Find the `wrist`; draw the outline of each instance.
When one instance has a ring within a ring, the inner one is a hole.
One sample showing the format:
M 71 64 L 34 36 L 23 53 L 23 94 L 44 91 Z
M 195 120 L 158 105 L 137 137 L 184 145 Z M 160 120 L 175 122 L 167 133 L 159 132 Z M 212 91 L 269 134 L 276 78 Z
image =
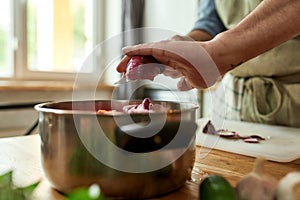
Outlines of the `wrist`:
M 205 47 L 204 47 L 215 63 L 219 70 L 221 75 L 223 75 L 229 71 L 240 65 L 244 62 L 243 57 L 243 52 L 245 52 L 241 49 L 235 48 L 234 42 L 229 38 L 231 38 L 230 33 L 227 31 L 220 34 L 219 34 L 213 39 L 211 41 L 205 42 Z
M 228 62 L 223 59 L 226 59 L 226 52 L 221 49 L 225 49 L 224 44 L 223 44 L 214 40 L 210 40 L 212 41 L 205 42 L 201 44 L 207 52 L 211 58 L 214 62 L 221 76 L 222 76 L 227 72 L 231 70 L 227 63 Z

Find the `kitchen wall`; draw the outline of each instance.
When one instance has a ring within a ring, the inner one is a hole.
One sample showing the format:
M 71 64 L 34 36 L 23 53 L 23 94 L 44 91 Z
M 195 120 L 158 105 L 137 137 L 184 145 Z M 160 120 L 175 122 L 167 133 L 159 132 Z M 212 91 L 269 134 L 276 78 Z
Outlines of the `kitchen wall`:
M 199 0 L 162 0 L 164 1 L 158 0 L 152 0 L 150 1 L 146 1 L 145 9 L 144 24 L 147 27 L 154 27 L 163 29 L 167 30 L 171 30 L 180 34 L 185 34 L 189 32 L 193 26 L 195 21 L 197 17 L 197 13 L 198 5 Z

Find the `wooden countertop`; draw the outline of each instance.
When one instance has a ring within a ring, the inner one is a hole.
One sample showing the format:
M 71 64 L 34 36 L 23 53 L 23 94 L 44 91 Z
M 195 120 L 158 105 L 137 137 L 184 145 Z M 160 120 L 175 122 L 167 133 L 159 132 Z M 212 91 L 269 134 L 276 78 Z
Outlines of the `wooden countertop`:
M 27 136 L 5 138 L 0 139 L 0 175 L 10 170 L 14 170 L 13 179 L 17 186 L 26 186 L 36 181 L 41 180 L 40 184 L 36 190 L 33 197 L 38 200 L 49 199 L 57 200 L 64 199 L 64 196 L 52 188 L 43 173 L 40 161 L 40 140 L 39 135 L 33 135 Z M 251 171 L 253 166 L 254 158 L 227 152 L 216 150 L 210 150 L 206 156 L 202 158 L 199 153 L 201 147 L 197 147 L 197 153 L 195 165 L 191 180 L 186 182 L 186 184 L 178 190 L 169 194 L 168 194 L 156 199 L 161 199 L 166 200 L 171 199 L 180 200 L 187 199 L 189 200 L 198 199 L 198 185 L 204 175 L 211 174 L 218 174 L 224 176 L 233 185 L 235 185 L 239 179 Z M 277 179 L 279 179 L 291 171 L 300 171 L 300 161 L 297 160 L 289 163 L 267 162 L 265 166 L 266 171 Z

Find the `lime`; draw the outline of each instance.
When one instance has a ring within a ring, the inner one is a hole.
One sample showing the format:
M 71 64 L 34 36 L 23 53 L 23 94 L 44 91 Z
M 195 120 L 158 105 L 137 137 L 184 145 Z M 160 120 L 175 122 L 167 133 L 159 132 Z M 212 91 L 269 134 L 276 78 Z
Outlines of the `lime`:
M 234 188 L 230 185 L 230 184 L 224 177 L 216 175 L 210 175 L 205 178 L 200 184 L 199 189 L 199 196 L 200 200 L 237 200 Z

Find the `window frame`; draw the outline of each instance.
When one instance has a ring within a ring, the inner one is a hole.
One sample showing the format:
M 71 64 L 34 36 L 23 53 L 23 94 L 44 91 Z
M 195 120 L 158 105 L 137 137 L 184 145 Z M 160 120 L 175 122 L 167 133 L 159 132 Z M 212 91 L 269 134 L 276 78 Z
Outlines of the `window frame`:
M 27 62 L 27 13 L 26 9 L 27 5 L 27 0 L 11 0 L 11 4 L 12 32 L 13 50 L 12 57 L 13 73 L 12 77 L 0 77 L 0 80 L 7 80 L 20 81 L 27 80 L 34 81 L 32 80 L 43 81 L 72 81 L 76 79 L 77 73 L 59 72 L 54 72 L 32 71 L 28 69 Z M 92 0 L 93 6 L 93 48 L 98 44 L 105 39 L 105 25 L 106 5 L 108 0 Z M 93 72 L 91 73 L 83 74 L 87 78 L 92 77 Z M 105 70 L 103 69 L 96 69 L 99 70 Z

